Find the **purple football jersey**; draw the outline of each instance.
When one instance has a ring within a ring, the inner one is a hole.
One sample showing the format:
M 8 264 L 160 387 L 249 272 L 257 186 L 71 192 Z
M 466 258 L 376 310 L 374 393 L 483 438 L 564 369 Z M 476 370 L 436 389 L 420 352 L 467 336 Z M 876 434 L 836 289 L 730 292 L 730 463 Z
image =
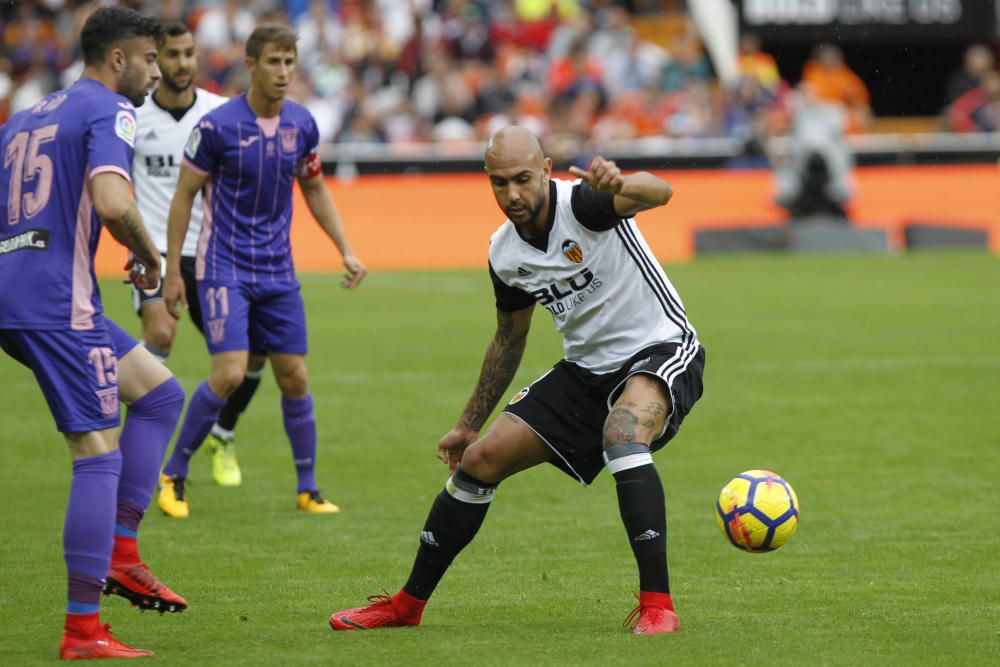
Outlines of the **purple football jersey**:
M 0 329 L 93 330 L 95 317 L 103 312 L 92 262 L 102 225 L 92 206 L 90 182 L 96 174 L 112 171 L 129 180 L 136 127 L 134 106 L 125 98 L 92 79 L 84 78 L 69 88 L 53 93 L 28 110 L 13 115 L 0 132 Z
M 319 135 L 313 116 L 299 104 L 286 100 L 278 117 L 257 118 L 243 94 L 207 113 L 193 130 L 185 148 L 184 163 L 198 173 L 208 177 L 203 196 L 204 220 L 196 257 L 196 276 L 199 281 L 296 283 L 289 236 L 292 217 L 292 193 L 296 178 L 307 173 L 318 151 Z

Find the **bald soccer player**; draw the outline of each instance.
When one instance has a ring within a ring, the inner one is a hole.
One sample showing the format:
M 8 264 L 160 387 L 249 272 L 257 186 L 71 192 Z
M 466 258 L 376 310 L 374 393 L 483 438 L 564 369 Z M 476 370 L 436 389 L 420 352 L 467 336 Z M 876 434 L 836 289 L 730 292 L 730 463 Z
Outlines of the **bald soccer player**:
M 705 355 L 677 293 L 631 218 L 641 211 L 665 205 L 673 194 L 670 185 L 648 172 L 623 175 L 615 163 L 596 156 L 586 171 L 571 166 L 576 181 L 551 178 L 552 164 L 533 135 L 522 127 L 506 127 L 492 136 L 485 153 L 485 167 L 495 199 L 507 218 L 491 238 L 488 263 L 497 305 L 497 330 L 487 350 L 477 384 L 456 425 L 439 441 L 438 456 L 453 472 L 435 501 L 420 534 L 420 546 L 408 581 L 395 596 L 370 596 L 371 605 L 335 612 L 328 621 L 335 631 L 419 625 L 426 602 L 458 553 L 473 539 L 482 524 L 499 482 L 523 470 L 548 462 L 586 486 L 607 466 L 616 481 L 620 512 L 639 570 L 639 604 L 633 634 L 666 634 L 680 629 L 670 592 L 666 554 L 666 518 L 663 488 L 651 455 L 670 441 L 701 394 Z M 564 358 L 537 380 L 516 392 L 484 436 L 479 433 L 519 368 L 536 302 L 549 312 L 564 338 Z

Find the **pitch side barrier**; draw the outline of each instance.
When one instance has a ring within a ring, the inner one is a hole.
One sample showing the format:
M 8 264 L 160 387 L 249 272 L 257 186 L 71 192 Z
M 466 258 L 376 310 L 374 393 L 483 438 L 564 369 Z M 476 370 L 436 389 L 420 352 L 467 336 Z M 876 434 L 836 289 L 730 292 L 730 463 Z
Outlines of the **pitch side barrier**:
M 481 173 L 485 143 L 470 141 L 433 144 L 388 145 L 384 144 L 325 144 L 321 151 L 324 172 L 345 179 L 362 174 Z M 851 135 L 847 140 L 858 166 L 972 164 L 996 163 L 1000 158 L 1000 133 L 953 134 L 949 133 Z M 606 142 L 596 149 L 589 148 L 583 152 L 584 157 L 598 149 L 605 157 L 615 160 L 623 169 L 700 169 L 767 166 L 760 152 L 748 151 L 743 141 L 726 138 L 683 138 L 651 137 L 635 140 Z M 773 149 L 779 152 L 786 151 L 788 139 L 776 139 Z M 554 160 L 557 164 L 570 162 L 568 158 Z
M 775 177 L 770 169 L 687 169 L 653 170 L 668 179 L 676 192 L 669 205 L 643 212 L 638 219 L 644 235 L 657 257 L 666 262 L 687 261 L 700 254 L 771 252 L 882 252 L 922 248 L 988 247 L 1000 255 L 1000 209 L 995 202 L 1000 187 L 1000 170 L 995 164 L 868 166 L 855 169 L 849 222 L 793 221 L 774 203 Z M 349 179 L 325 176 L 355 251 L 373 271 L 476 268 L 488 283 L 485 268 L 489 238 L 503 219 L 481 166 L 468 173 L 371 174 Z M 291 240 L 297 268 L 301 271 L 343 272 L 339 254 L 311 215 L 300 191 L 296 188 Z M 127 252 L 107 234 L 103 234 L 95 265 L 99 275 L 120 279 Z M 556 176 L 571 179 L 569 172 L 559 169 Z

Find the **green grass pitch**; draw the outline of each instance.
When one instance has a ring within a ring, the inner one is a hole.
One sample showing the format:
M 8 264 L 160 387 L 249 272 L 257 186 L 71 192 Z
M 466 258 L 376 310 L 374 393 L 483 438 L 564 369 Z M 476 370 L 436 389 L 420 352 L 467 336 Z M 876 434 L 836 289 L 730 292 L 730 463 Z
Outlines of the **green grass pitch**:
M 269 375 L 237 431 L 245 484 L 236 490 L 214 487 L 204 454 L 192 460 L 191 519 L 167 520 L 153 505 L 142 528 L 141 549 L 154 572 L 191 602 L 182 615 L 140 614 L 120 598 L 105 598 L 103 616 L 127 643 L 156 650 L 155 661 L 173 665 L 492 664 L 864 665 L 993 664 L 1000 646 L 1000 513 L 1000 263 L 994 256 L 951 253 L 893 257 L 763 257 L 702 260 L 667 268 L 708 351 L 705 394 L 673 443 L 655 457 L 667 494 L 671 580 L 683 630 L 675 636 L 631 637 L 620 626 L 632 606 L 637 577 L 607 473 L 587 490 L 550 467 L 531 470 L 503 483 L 480 535 L 458 559 L 432 600 L 418 629 L 336 634 L 326 626 L 329 613 L 404 583 L 426 512 L 446 476 L 434 455 L 437 439 L 453 424 L 472 387 L 495 321 L 486 271 L 372 274 L 353 294 L 339 289 L 335 275 L 303 275 L 312 349 L 309 363 L 320 437 L 318 476 L 323 491 L 345 511 L 336 517 L 306 516 L 294 510 L 294 474 L 274 383 Z M 4 411 L 0 487 L 0 665 L 52 663 L 60 634 L 65 590 L 61 535 L 70 461 L 31 375 L 4 355 L 0 360 Z M 775 554 L 750 555 L 728 546 L 713 520 L 715 495 L 731 475 L 750 468 L 774 469 L 791 482 L 802 501 L 799 532 Z M 562 355 L 549 315 L 538 310 L 521 371 L 508 395 L 542 373 Z M 189 393 L 207 373 L 206 349 L 188 322 L 182 322 L 171 363 Z M 125 287 L 109 280 L 101 286 L 109 314 L 135 332 L 138 328 Z

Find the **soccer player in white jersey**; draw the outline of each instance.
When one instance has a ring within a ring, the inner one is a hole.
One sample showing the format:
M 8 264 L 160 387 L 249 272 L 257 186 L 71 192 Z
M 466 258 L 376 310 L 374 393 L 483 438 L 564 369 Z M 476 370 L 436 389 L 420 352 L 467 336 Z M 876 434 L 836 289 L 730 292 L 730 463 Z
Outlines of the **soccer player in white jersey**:
M 439 442 L 438 456 L 453 472 L 431 509 L 420 535 L 420 547 L 408 581 L 396 595 L 371 596 L 372 605 L 335 612 L 328 621 L 334 630 L 368 629 L 419 624 L 427 600 L 457 554 L 473 539 L 483 521 L 498 484 L 511 475 L 542 463 L 551 463 L 586 486 L 606 466 L 616 479 L 620 513 L 638 566 L 640 594 L 632 634 L 662 634 L 680 629 L 667 580 L 665 495 L 651 455 L 673 437 L 702 392 L 704 354 L 678 296 L 632 220 L 638 212 L 666 204 L 673 192 L 666 182 L 645 171 L 624 176 L 613 162 L 595 156 L 587 171 L 570 168 L 582 181 L 551 179 L 551 163 L 532 134 L 522 127 L 507 127 L 493 135 L 486 150 L 485 167 L 497 202 L 508 218 L 491 239 L 489 259 L 497 306 L 498 328 L 488 348 L 476 387 L 457 423 Z M 550 312 L 564 339 L 564 359 L 532 384 L 519 390 L 483 437 L 479 433 L 519 367 L 536 302 Z
M 198 57 L 193 35 L 185 23 L 177 21 L 166 25 L 166 42 L 159 48 L 157 60 L 162 76 L 159 86 L 151 96 L 150 102 L 137 110 L 138 131 L 132 172 L 137 201 L 158 250 L 164 258 L 167 250 L 167 216 L 176 186 L 185 143 L 193 128 L 204 114 L 229 100 L 193 85 L 198 66 Z M 212 456 L 213 479 L 221 486 L 240 486 L 242 479 L 236 455 L 233 432 L 238 419 L 245 409 L 260 383 L 265 357 L 253 354 L 243 383 L 227 402 L 207 439 L 207 444 Z M 176 321 L 168 312 L 163 302 L 162 281 L 157 289 L 147 291 L 132 287 L 133 303 L 142 320 L 143 344 L 156 357 L 165 364 L 176 334 Z M 199 195 L 192 210 L 190 226 L 182 248 L 181 270 L 188 288 L 189 314 L 194 325 L 203 334 L 203 322 L 194 282 L 195 257 L 203 214 Z M 161 503 L 161 509 L 169 516 L 182 516 L 184 506 L 171 503 Z

